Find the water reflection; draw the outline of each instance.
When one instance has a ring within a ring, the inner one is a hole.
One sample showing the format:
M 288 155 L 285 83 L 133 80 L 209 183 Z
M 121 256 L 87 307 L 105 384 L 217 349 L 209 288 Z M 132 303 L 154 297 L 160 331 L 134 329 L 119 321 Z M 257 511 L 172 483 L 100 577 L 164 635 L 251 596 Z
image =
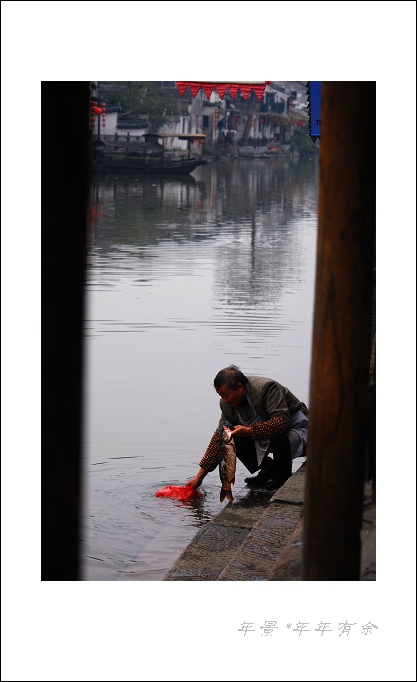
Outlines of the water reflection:
M 218 420 L 218 400 L 211 383 L 218 370 L 233 361 L 246 373 L 273 376 L 308 403 L 308 391 L 316 229 L 317 173 L 313 161 L 294 163 L 270 159 L 227 162 L 203 166 L 187 178 L 103 179 L 92 182 L 88 242 L 88 264 L 86 276 L 87 306 L 85 333 L 87 368 L 86 393 L 85 492 L 83 546 L 85 580 L 161 579 L 198 528 L 220 512 L 218 473 L 204 479 L 203 498 L 185 503 L 155 498 L 153 493 L 165 485 L 181 485 L 194 473 Z M 244 490 L 246 471 L 238 467 L 235 491 Z
M 265 227 L 272 225 L 283 231 L 293 219 L 315 215 L 317 184 L 312 162 L 307 161 L 291 164 L 286 161 L 265 160 L 261 162 L 219 162 L 219 164 L 196 169 L 195 173 L 204 179 L 197 180 L 190 175 L 179 179 L 157 176 L 143 180 L 127 178 L 96 180 L 92 183 L 90 210 L 95 220 L 90 222 L 90 247 L 94 244 L 106 254 L 116 241 L 137 247 L 157 244 L 165 239 L 199 241 L 216 237 L 225 230 L 235 230 L 244 225 L 253 240 L 257 217 Z M 99 223 L 101 228 L 98 236 L 96 227 Z

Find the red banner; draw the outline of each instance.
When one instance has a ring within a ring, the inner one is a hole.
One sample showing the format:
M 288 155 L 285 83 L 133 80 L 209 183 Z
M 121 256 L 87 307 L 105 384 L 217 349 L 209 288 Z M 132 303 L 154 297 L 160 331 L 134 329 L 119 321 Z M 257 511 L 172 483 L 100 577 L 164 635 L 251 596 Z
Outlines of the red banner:
M 189 86 L 194 99 L 201 88 L 204 90 L 208 100 L 215 88 L 221 99 L 223 99 L 227 88 L 233 100 L 235 98 L 239 90 L 246 101 L 253 90 L 260 101 L 262 99 L 266 85 L 274 81 L 252 82 L 217 82 L 195 81 L 176 81 L 177 87 L 182 98 L 187 88 Z

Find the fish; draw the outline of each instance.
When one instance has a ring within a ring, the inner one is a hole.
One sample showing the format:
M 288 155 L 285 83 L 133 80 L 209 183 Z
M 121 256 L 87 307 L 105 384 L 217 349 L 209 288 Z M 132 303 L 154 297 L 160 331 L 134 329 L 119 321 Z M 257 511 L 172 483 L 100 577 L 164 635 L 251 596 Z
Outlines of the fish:
M 222 502 L 226 497 L 228 501 L 233 501 L 232 486 L 235 482 L 236 462 L 236 449 L 232 432 L 228 427 L 224 426 L 223 429 L 222 439 L 220 449 L 219 472 L 221 481 L 220 502 Z

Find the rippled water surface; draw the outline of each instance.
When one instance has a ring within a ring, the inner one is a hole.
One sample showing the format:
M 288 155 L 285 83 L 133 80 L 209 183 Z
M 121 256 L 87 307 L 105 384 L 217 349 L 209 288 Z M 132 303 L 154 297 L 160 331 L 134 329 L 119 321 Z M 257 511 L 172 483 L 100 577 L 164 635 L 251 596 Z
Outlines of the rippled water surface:
M 308 404 L 316 236 L 318 177 L 315 158 L 292 162 L 268 159 L 210 163 L 184 178 L 118 178 L 94 180 L 91 184 L 85 334 L 85 440 L 83 462 L 84 500 L 82 519 L 83 530 L 81 551 L 84 580 L 160 580 L 202 524 L 220 512 L 218 471 L 209 474 L 202 485 L 203 498 L 187 503 L 154 497 L 155 491 L 169 484 L 181 485 L 195 473 L 219 418 L 218 397 L 211 385 L 218 370 L 233 362 L 247 374 L 257 374 L 277 379 Z M 238 461 L 236 492 L 245 487 L 243 479 L 248 473 Z

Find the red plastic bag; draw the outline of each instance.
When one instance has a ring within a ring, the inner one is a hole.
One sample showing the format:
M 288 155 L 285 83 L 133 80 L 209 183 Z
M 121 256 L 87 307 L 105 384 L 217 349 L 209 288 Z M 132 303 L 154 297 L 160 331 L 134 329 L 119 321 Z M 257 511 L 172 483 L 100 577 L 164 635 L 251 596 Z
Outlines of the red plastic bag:
M 190 486 L 174 486 L 170 485 L 166 487 L 155 492 L 155 497 L 168 497 L 174 499 L 183 501 L 185 500 L 196 499 L 202 495 L 199 491 Z

